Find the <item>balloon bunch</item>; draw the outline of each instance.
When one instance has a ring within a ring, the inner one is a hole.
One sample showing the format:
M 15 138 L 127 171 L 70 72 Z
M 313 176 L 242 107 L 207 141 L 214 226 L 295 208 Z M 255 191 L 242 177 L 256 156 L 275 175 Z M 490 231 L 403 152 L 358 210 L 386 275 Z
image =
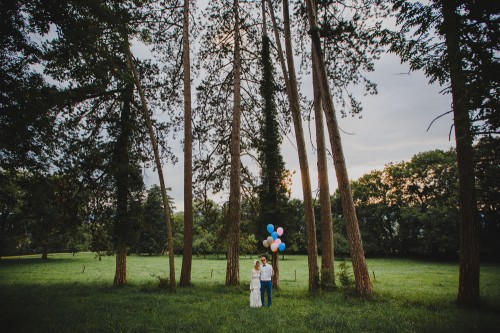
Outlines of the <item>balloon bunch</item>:
M 263 240 L 263 246 L 267 248 L 270 247 L 272 252 L 283 251 L 284 251 L 286 247 L 285 243 L 283 243 L 279 237 L 283 234 L 283 227 L 278 227 L 274 232 L 274 227 L 271 223 L 267 225 L 267 230 L 270 235 L 266 238 L 268 239 Z

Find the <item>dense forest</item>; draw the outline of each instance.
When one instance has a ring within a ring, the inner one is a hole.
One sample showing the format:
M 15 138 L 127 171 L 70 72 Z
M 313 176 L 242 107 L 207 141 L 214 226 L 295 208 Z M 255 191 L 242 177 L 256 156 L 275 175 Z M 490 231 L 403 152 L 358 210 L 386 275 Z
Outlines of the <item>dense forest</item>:
M 239 255 L 262 253 L 266 226 L 270 221 L 286 230 L 286 254 L 303 253 L 308 257 L 309 290 L 332 287 L 334 255 L 351 257 L 358 294 L 369 295 L 372 291 L 364 255 L 419 256 L 460 259 L 459 303 L 478 300 L 479 258 L 498 259 L 500 231 L 498 61 L 500 5 L 487 0 L 431 0 L 424 3 L 404 0 L 204 1 L 95 0 L 81 1 L 1 1 L 0 105 L 0 256 L 33 253 L 92 251 L 99 256 L 116 254 L 115 286 L 126 285 L 126 255 L 131 253 L 169 255 L 170 287 L 176 287 L 173 255 L 183 255 L 180 286 L 190 285 L 192 255 L 220 254 L 227 257 L 226 285 L 239 285 Z M 362 106 L 351 87 L 360 86 L 365 94 L 376 94 L 376 85 L 366 75 L 384 52 L 395 53 L 415 71 L 423 71 L 431 83 L 438 83 L 452 99 L 453 122 L 456 150 L 420 152 L 409 161 L 389 161 L 383 170 L 375 170 L 354 181 L 349 178 L 337 117 L 362 114 Z M 293 132 L 299 162 L 304 200 L 291 199 L 289 188 L 290 176 L 280 151 L 283 136 Z M 179 175 L 163 175 L 163 165 L 180 160 L 184 166 L 184 210 L 178 213 L 168 195 L 169 178 Z M 315 126 L 318 161 L 307 161 L 304 126 Z M 303 96 L 297 74 L 299 66 L 313 81 L 314 97 Z M 148 166 L 158 172 L 159 185 L 146 190 L 142 170 Z M 329 194 L 327 165 L 333 162 L 338 190 Z M 314 194 L 308 169 L 317 166 L 319 194 Z M 183 156 L 175 156 L 172 147 L 182 134 Z M 214 194 L 227 193 L 225 202 L 214 202 Z M 272 264 L 279 273 L 278 255 L 275 251 Z M 383 23 L 389 16 L 396 23 L 392 28 Z

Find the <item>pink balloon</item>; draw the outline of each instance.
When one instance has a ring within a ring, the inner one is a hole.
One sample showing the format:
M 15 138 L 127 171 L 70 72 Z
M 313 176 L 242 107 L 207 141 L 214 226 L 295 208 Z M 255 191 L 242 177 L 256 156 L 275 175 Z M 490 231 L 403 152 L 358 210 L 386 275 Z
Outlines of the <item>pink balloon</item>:
M 277 232 L 280 237 L 282 235 L 284 231 L 282 227 L 278 227 L 280 228 L 277 228 Z
M 281 243 L 282 242 L 281 239 L 277 238 L 274 242 L 278 247 Z

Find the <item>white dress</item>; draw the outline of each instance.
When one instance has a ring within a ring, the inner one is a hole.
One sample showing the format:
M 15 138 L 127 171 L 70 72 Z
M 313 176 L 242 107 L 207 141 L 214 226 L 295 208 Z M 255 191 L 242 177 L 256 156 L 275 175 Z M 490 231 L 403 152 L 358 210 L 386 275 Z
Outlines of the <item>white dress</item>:
M 261 299 L 261 294 L 260 287 L 261 289 L 260 280 L 260 271 L 258 271 L 254 269 L 251 270 L 250 291 L 250 306 L 253 307 L 260 307 L 262 306 Z

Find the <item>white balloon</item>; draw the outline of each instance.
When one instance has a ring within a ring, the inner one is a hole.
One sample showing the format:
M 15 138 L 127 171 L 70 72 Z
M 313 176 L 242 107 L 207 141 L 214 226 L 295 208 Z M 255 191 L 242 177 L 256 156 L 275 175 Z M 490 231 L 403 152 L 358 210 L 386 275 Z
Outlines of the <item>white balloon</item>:
M 270 235 L 268 238 L 267 236 L 267 241 L 269 245 L 273 244 L 274 240 Z
M 267 241 L 268 240 L 265 240 L 261 243 L 263 243 L 263 246 L 267 248 L 268 246 L 269 248 L 269 245 Z
M 272 245 L 271 243 L 271 248 L 272 252 L 276 252 L 278 249 L 278 244 L 277 246 L 274 242 Z

